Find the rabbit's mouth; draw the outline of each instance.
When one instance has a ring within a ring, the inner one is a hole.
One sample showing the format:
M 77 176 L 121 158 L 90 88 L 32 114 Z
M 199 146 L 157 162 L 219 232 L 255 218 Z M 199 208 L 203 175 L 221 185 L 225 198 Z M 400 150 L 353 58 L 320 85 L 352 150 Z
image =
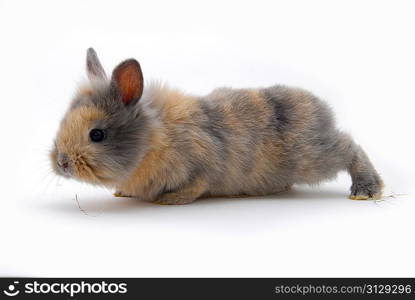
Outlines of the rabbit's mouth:
M 100 183 L 100 179 L 95 175 L 94 168 L 90 165 L 85 157 L 80 154 L 76 153 L 67 153 L 61 152 L 56 148 L 52 151 L 51 155 L 54 172 L 58 175 L 67 178 L 71 178 L 83 181 L 94 183 Z
M 90 164 L 86 158 L 81 155 L 76 155 L 75 159 L 73 159 L 72 164 L 72 172 L 69 172 L 70 177 L 72 177 L 81 181 L 83 181 L 95 184 L 100 184 L 101 180 L 96 174 L 94 167 Z
M 103 172 L 102 167 L 99 166 L 99 164 L 96 166 L 87 159 L 84 155 L 77 153 L 72 152 L 67 154 L 59 151 L 56 146 L 51 152 L 52 167 L 56 174 L 65 178 L 69 179 L 71 178 L 83 182 L 87 182 L 92 184 L 101 185 L 112 182 L 114 180 L 109 176 L 108 172 Z
M 73 176 L 71 170 L 68 168 L 67 168 L 63 170 L 59 167 L 57 168 L 58 172 L 57 170 L 58 175 L 59 175 L 66 178 L 72 178 Z
M 112 176 L 103 170 L 104 169 L 102 165 L 98 165 L 96 166 L 92 163 L 91 163 L 85 158 L 79 155 L 75 161 L 74 159 L 73 165 L 72 172 L 69 171 L 67 175 L 70 177 L 80 181 L 86 182 L 97 185 L 103 185 L 110 184 L 114 182 L 114 180 Z

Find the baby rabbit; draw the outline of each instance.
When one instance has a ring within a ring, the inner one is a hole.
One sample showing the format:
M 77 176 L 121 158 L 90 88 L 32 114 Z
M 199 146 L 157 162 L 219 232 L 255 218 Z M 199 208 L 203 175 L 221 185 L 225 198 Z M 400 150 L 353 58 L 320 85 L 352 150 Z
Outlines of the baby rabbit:
M 331 111 L 327 105 L 307 91 L 279 85 L 257 89 L 218 88 L 205 96 L 192 96 L 159 84 L 151 84 L 144 88 L 143 76 L 139 63 L 134 59 L 129 59 L 116 66 L 109 80 L 93 48 L 88 48 L 86 65 L 89 83 L 79 89 L 61 123 L 51 155 L 52 165 L 56 173 L 62 176 L 117 189 L 115 195 L 134 197 L 162 204 L 185 204 L 206 196 L 264 195 L 277 193 L 288 189 L 294 184 L 315 184 L 335 177 L 340 170 L 348 170 L 352 180 L 350 199 L 377 199 L 381 196 L 383 183 L 362 148 L 354 143 L 350 136 L 336 129 Z

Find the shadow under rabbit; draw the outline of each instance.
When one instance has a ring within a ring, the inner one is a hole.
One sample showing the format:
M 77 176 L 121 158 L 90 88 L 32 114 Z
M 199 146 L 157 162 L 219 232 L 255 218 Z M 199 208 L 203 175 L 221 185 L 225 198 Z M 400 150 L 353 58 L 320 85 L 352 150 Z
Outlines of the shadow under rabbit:
M 300 189 L 294 189 L 272 195 L 262 196 L 217 197 L 207 197 L 198 199 L 192 203 L 184 205 L 160 205 L 153 203 L 132 198 L 122 197 L 115 197 L 111 195 L 105 196 L 83 198 L 82 195 L 76 195 L 69 201 L 61 199 L 48 205 L 46 209 L 68 213 L 83 213 L 91 216 L 103 213 L 120 213 L 144 211 L 154 213 L 170 212 L 173 210 L 187 211 L 189 210 L 193 212 L 202 209 L 206 211 L 207 208 L 218 208 L 231 207 L 237 210 L 238 206 L 254 206 L 267 209 L 271 208 L 273 204 L 277 205 L 289 203 L 296 206 L 306 204 L 321 204 L 322 201 L 326 205 L 338 203 L 342 201 L 348 202 L 347 193 L 331 189 L 325 190 L 312 188 L 306 189 L 302 188 Z

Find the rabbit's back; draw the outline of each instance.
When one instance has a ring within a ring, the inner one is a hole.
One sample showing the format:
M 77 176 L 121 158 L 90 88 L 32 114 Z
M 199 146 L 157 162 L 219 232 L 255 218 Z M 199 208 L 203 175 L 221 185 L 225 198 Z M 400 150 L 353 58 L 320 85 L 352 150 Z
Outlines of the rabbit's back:
M 187 113 L 181 121 L 170 124 L 170 139 L 182 164 L 193 177 L 203 176 L 209 184 L 209 193 L 215 195 L 248 194 L 265 194 L 281 191 L 295 182 L 305 182 L 312 183 L 315 166 L 321 163 L 318 159 L 328 152 L 327 145 L 335 143 L 337 132 L 334 128 L 330 110 L 325 104 L 306 91 L 282 86 L 276 86 L 263 89 L 242 89 L 220 88 L 206 96 L 190 100 L 185 104 Z

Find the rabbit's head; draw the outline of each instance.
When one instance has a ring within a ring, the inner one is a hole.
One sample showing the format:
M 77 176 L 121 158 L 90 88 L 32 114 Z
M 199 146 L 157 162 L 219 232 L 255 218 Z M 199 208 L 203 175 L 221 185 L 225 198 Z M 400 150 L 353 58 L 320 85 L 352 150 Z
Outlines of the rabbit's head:
M 51 154 L 52 167 L 58 175 L 97 184 L 109 184 L 118 181 L 128 174 L 135 166 L 138 159 L 146 149 L 149 127 L 149 120 L 139 102 L 143 92 L 143 77 L 139 63 L 134 59 L 128 59 L 118 65 L 114 70 L 110 79 L 108 79 L 95 51 L 91 47 L 87 52 L 87 73 L 89 80 L 88 84 L 79 90 L 72 102 L 60 125 Z

